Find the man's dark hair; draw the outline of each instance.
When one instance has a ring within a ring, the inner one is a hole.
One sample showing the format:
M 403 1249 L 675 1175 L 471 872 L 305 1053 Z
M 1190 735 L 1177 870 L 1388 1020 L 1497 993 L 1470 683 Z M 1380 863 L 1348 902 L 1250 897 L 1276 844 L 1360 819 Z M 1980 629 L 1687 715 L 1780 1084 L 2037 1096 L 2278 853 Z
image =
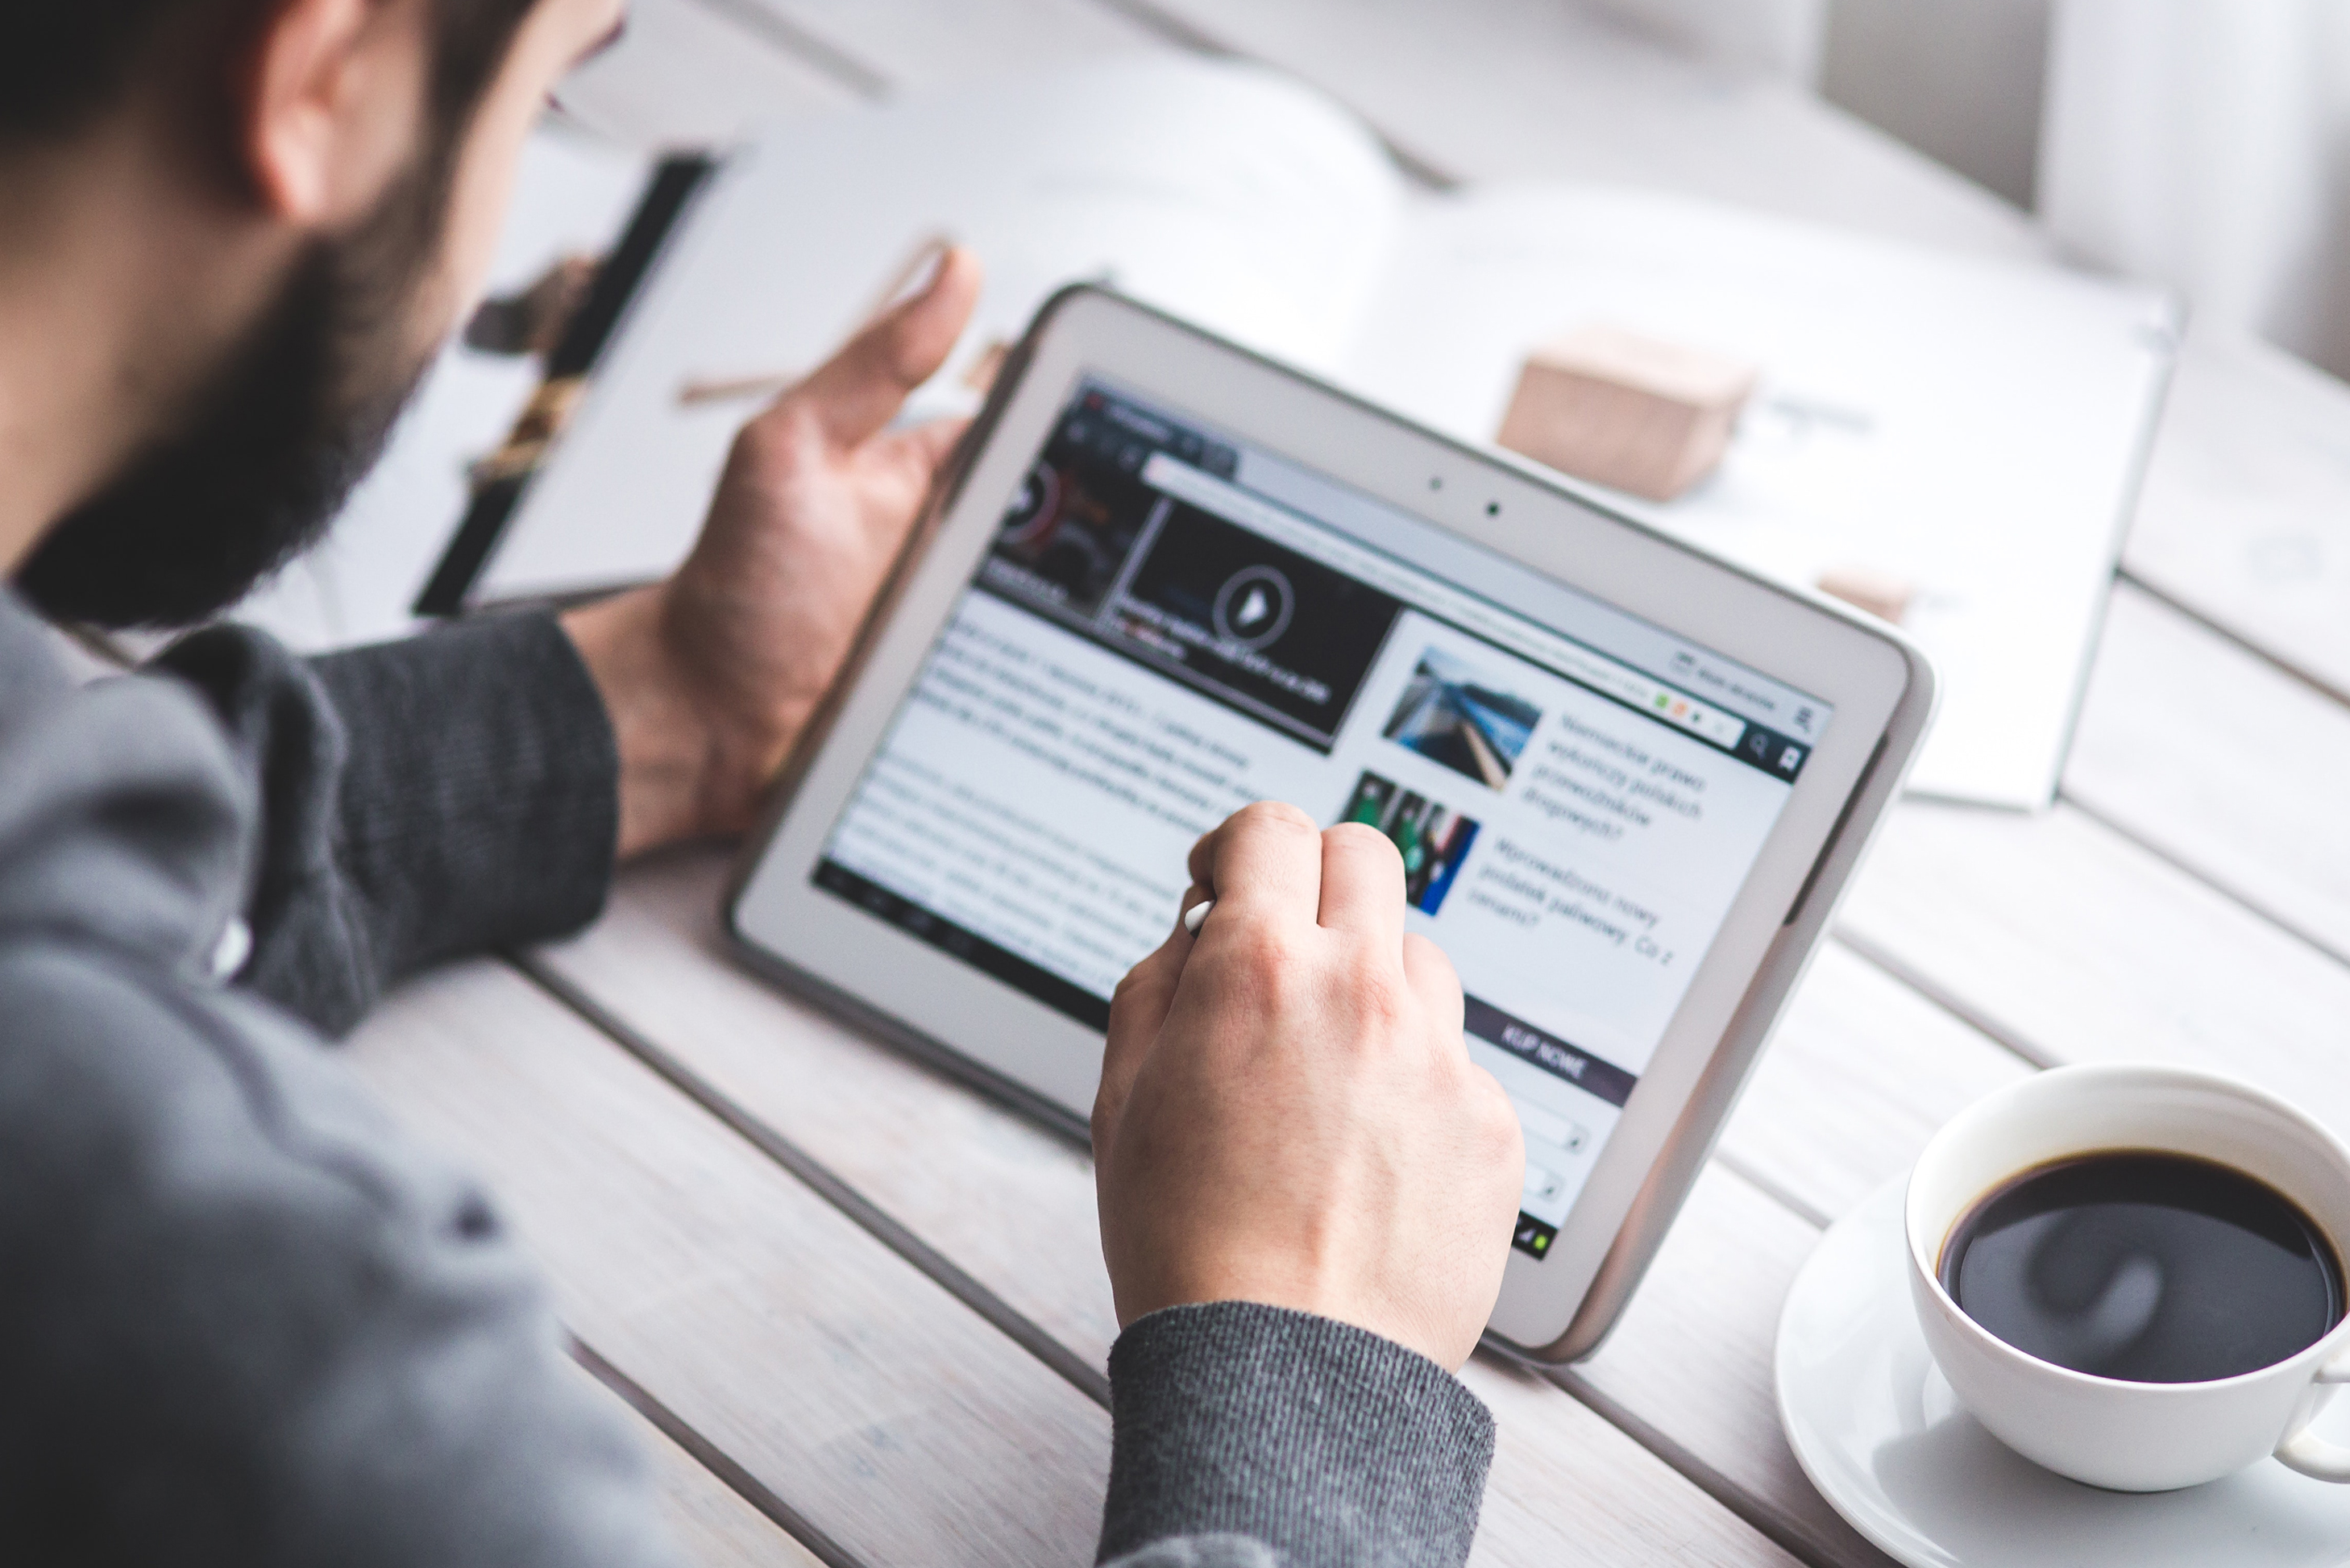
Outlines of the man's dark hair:
M 421 140 L 374 210 L 348 232 L 317 238 L 294 269 L 275 306 L 192 395 L 187 410 L 104 488 L 56 524 L 16 573 L 15 587 L 38 608 L 57 618 L 114 627 L 190 625 L 214 613 L 315 541 L 375 459 L 425 368 L 406 340 L 416 290 L 442 240 L 456 163 L 474 113 L 536 0 L 423 0 L 434 54 Z M 181 99 L 196 157 L 234 158 L 230 107 L 237 57 L 287 0 L 0 0 L 0 151 L 69 136 L 140 92 Z
M 254 36 L 280 7 L 284 0 L 0 0 L 0 147 L 72 135 L 120 100 L 171 45 L 194 41 L 201 65 L 226 64 L 226 52 Z M 432 89 L 433 119 L 442 128 L 454 128 L 468 119 L 536 0 L 427 0 L 436 36 Z

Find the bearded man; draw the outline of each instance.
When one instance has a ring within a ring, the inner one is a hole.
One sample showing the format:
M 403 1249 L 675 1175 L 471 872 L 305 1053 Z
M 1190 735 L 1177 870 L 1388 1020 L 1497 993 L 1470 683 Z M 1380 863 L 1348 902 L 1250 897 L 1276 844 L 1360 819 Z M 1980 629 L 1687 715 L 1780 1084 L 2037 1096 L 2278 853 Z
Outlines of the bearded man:
M 0 1561 L 15 1563 L 639 1564 L 670 1561 L 640 1459 L 566 1364 L 545 1298 L 489 1197 L 407 1144 L 344 1075 L 328 1044 L 398 978 L 434 961 L 576 929 L 600 909 L 617 860 L 666 841 L 741 829 L 825 693 L 957 431 L 891 424 L 963 328 L 979 279 L 963 254 L 743 431 L 692 556 L 671 580 L 572 612 L 484 618 L 407 641 L 305 661 L 246 629 L 200 629 L 140 674 L 76 686 L 42 617 L 113 627 L 197 626 L 311 540 L 374 457 L 404 400 L 480 285 L 525 136 L 552 86 L 622 25 L 621 0 L 0 0 L 0 554 L 15 588 L 0 597 Z M 1102 1552 L 1135 1563 L 1458 1563 L 1471 1539 L 1492 1434 L 1487 1415 L 1454 1379 L 1496 1295 L 1518 1183 L 1515 1126 L 1499 1087 L 1465 1060 L 1458 985 L 1436 950 L 1401 935 L 1401 866 L 1383 837 L 1263 806 L 1202 840 L 1191 869 L 1220 913 L 1198 943 L 1180 928 L 1119 991 L 1096 1128 L 1106 1251 L 1124 1331 L 1111 1359 L 1117 1428 Z

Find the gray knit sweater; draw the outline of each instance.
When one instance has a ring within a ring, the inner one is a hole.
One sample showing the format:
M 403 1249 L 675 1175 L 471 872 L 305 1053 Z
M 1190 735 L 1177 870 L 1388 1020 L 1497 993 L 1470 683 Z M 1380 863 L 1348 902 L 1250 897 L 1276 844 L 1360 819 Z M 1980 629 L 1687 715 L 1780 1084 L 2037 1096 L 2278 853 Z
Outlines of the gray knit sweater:
M 180 644 L 154 674 L 73 687 L 22 605 L 0 595 L 0 1563 L 618 1568 L 672 1562 L 631 1437 L 567 1371 L 545 1295 L 488 1193 L 403 1139 L 325 1049 L 391 981 L 433 961 L 573 929 L 599 909 L 611 872 L 617 764 L 601 702 L 560 628 L 543 617 L 505 618 L 306 664 L 252 632 L 213 630 Z M 1132 1326 L 1112 1352 L 1116 1445 L 1101 1552 L 1145 1565 L 1455 1564 L 1467 1553 L 1492 1442 L 1490 1417 L 1454 1379 L 1427 1361 L 1356 1329 L 1273 1308 L 1230 1304 L 1162 1312 Z

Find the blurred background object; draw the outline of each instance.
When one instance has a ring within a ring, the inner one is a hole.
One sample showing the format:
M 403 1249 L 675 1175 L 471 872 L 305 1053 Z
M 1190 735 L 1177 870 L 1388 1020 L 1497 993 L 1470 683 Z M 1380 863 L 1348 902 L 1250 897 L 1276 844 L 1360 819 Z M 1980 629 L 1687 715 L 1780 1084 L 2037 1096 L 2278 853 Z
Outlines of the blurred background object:
M 1758 71 L 1801 85 L 2022 208 L 2033 206 L 2052 0 L 1589 0 L 1596 7 L 1728 68 Z M 2168 0 L 2122 0 L 2121 7 L 2160 8 Z
M 1823 96 L 2022 207 L 2033 205 L 2051 0 L 1828 0 L 1816 85 Z
M 1824 0 L 1593 0 L 1593 8 L 1649 30 L 1679 47 L 1725 64 L 1810 82 L 1818 77 L 1830 7 Z
M 2204 444 L 2173 442 L 2138 522 L 2197 562 L 2163 580 L 2169 592 L 2265 595 L 2282 579 L 2296 584 L 2291 619 L 2332 639 L 2350 556 L 2326 545 L 2338 457 L 2324 408 L 2342 389 L 2303 364 L 2350 371 L 2325 254 L 2339 227 L 2329 151 L 2344 0 L 636 0 L 625 41 L 565 84 L 525 170 L 493 293 L 523 295 L 563 255 L 598 254 L 614 242 L 659 154 L 1007 72 L 1165 53 L 1245 57 L 1323 88 L 1375 130 L 1417 191 L 1565 181 L 1700 201 L 1976 257 L 2037 265 L 2063 257 L 2178 286 L 2192 299 L 2204 376 L 2174 392 L 2172 422 L 2202 421 Z M 326 546 L 279 577 L 240 610 L 308 649 L 397 632 L 466 506 L 468 473 L 539 394 L 536 363 L 456 343 L 443 356 L 378 472 Z M 1863 566 L 1918 587 L 1911 619 L 1942 613 L 1934 578 L 1886 552 L 1851 550 L 1805 567 Z M 763 340 L 705 369 L 747 374 L 790 369 L 791 355 Z M 2205 539 L 2210 507 L 2248 518 L 2257 549 Z M 2271 354 L 2255 334 L 2306 358 Z
M 2350 0 L 1589 0 L 1596 8 L 1730 69 L 1765 73 L 1804 87 L 2038 216 L 2057 245 L 2080 261 L 2178 289 L 2201 320 L 2252 333 L 2338 375 L 2350 374 L 2350 275 L 2342 243 L 2350 237 Z
M 485 298 L 463 331 L 463 341 L 467 348 L 492 354 L 551 357 L 577 309 L 587 301 L 599 267 L 599 257 L 572 253 L 560 258 L 525 289 Z
M 2201 318 L 2250 331 L 2340 375 L 2350 371 L 2350 275 L 2342 249 L 2350 217 L 2350 5 L 2341 0 L 2058 0 L 2051 36 L 2046 109 L 2040 156 L 2039 212 L 2054 236 L 2089 261 L 2171 285 L 2190 297 Z

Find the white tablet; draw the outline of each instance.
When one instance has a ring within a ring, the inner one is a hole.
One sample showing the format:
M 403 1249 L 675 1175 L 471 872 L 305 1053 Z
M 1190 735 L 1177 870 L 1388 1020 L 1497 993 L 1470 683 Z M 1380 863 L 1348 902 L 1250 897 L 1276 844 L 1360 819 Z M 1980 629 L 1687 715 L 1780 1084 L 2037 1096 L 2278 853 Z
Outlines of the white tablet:
M 1466 987 L 1468 1048 L 1508 1089 L 1521 1115 L 1528 1162 L 1515 1245 L 1492 1331 L 1533 1355 L 1568 1360 L 1596 1346 L 1660 1241 L 1927 726 L 1934 680 L 1919 654 L 1884 627 L 1668 539 L 1499 454 L 1465 448 L 1110 294 L 1080 287 L 1052 300 L 1014 354 L 738 883 L 729 923 L 742 948 L 767 971 L 1083 1136 L 1115 983 L 1171 929 L 1192 841 L 1245 803 L 1268 796 L 1381 828 L 1404 852 L 1410 924 L 1445 948 Z

